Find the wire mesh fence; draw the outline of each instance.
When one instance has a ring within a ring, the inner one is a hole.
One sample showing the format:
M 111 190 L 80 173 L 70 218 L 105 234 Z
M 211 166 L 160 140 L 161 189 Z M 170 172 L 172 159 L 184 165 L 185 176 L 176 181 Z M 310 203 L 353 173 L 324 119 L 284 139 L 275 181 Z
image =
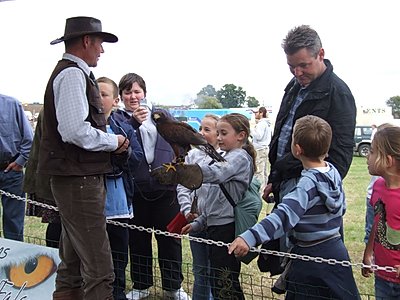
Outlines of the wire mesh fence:
M 280 295 L 272 292 L 271 290 L 278 277 L 272 277 L 267 273 L 259 272 L 255 264 L 249 268 L 243 268 L 239 276 L 241 288 L 243 292 L 245 299 L 284 299 L 285 295 Z M 46 241 L 44 238 L 47 224 L 40 223 L 39 219 L 35 217 L 27 217 L 25 221 L 25 234 L 24 241 L 27 243 L 46 246 Z M 157 258 L 157 254 L 156 245 L 154 245 L 154 256 L 150 259 L 152 272 L 153 273 L 151 286 L 149 289 L 148 299 L 163 299 L 165 295 L 159 262 Z M 182 287 L 189 295 L 193 294 L 194 277 L 193 272 L 193 264 L 191 260 L 191 254 L 188 245 L 185 246 L 183 255 L 182 272 L 183 276 Z M 314 285 L 301 286 L 295 285 L 299 288 L 291 292 L 296 293 L 296 299 L 336 299 L 326 293 L 321 293 L 321 288 L 317 283 Z M 125 271 L 126 277 L 126 283 L 125 292 L 131 291 L 132 287 L 130 261 Z M 155 230 L 144 228 L 139 228 L 139 230 L 144 230 L 156 234 L 170 235 L 171 234 Z M 311 258 L 316 259 L 309 263 L 325 263 L 329 264 L 336 263 L 329 260 L 326 262 L 318 258 Z M 370 294 L 361 294 L 361 299 L 374 299 L 374 296 Z M 220 299 L 236 299 L 232 293 L 228 293 L 226 297 L 220 297 Z M 208 241 L 219 246 L 227 246 L 215 241 Z M 216 280 L 224 280 L 224 276 L 219 276 Z M 347 261 L 343 266 L 352 266 Z M 225 284 L 228 288 L 230 284 L 228 280 Z M 137 230 L 137 228 L 129 228 L 132 230 Z M 176 270 L 168 270 L 171 272 L 176 272 Z M 291 259 L 298 259 L 298 257 L 294 257 Z M 26 199 L 17 199 L 21 201 Z M 172 239 L 175 236 L 171 235 Z M 199 242 L 202 242 L 200 238 Z
M 252 274 L 241 272 L 239 277 L 240 279 L 240 283 L 245 299 L 284 299 L 286 294 L 279 294 L 272 292 L 272 288 L 277 280 L 278 276 L 271 277 L 268 273 L 256 272 Z M 152 278 L 152 284 L 148 291 L 149 293 L 146 299 L 166 299 L 160 267 L 160 265 L 157 257 L 153 257 L 151 260 Z M 321 293 L 321 287 L 317 285 L 302 285 L 297 284 L 297 290 L 291 292 L 296 293 L 296 299 L 338 299 L 329 295 L 329 293 Z M 189 261 L 183 261 L 181 270 L 183 277 L 182 288 L 188 295 L 193 296 L 193 287 L 194 283 L 193 264 Z M 24 241 L 27 243 L 45 246 L 46 244 L 46 240 L 39 237 L 25 236 Z M 126 281 L 125 293 L 129 292 L 133 287 L 130 269 L 130 261 L 125 271 Z M 375 299 L 374 295 L 366 294 L 360 294 L 361 299 Z M 236 299 L 234 295 L 227 293 L 231 296 L 222 297 L 221 295 L 220 299 Z M 226 286 L 230 287 L 230 282 L 226 281 Z M 223 280 L 224 275 L 220 277 L 219 280 Z M 169 270 L 172 272 L 176 272 L 176 270 Z

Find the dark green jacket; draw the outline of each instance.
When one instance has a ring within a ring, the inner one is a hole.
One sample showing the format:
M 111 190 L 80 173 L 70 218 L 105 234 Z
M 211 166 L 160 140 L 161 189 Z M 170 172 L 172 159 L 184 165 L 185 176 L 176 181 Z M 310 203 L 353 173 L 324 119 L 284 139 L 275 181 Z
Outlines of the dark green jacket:
M 42 131 L 42 126 L 43 110 L 41 110 L 38 117 L 34 136 L 30 154 L 28 161 L 26 165 L 24 180 L 23 189 L 25 193 L 31 194 L 35 194 L 37 198 L 43 199 L 50 200 L 54 201 L 53 198 L 50 186 L 50 176 L 45 174 L 38 174 L 37 169 L 39 157 L 39 150 L 40 142 Z

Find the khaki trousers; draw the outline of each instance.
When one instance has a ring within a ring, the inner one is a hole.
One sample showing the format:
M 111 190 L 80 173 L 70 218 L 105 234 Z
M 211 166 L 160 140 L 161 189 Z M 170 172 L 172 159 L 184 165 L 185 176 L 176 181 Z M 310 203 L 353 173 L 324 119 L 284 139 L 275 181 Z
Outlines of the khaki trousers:
M 261 194 L 264 189 L 265 186 L 268 181 L 268 152 L 269 152 L 268 148 L 262 148 L 264 149 L 260 149 L 256 150 L 257 155 L 256 160 L 256 166 L 257 170 L 255 174 L 254 174 L 257 178 L 261 184 L 261 190 L 260 188 Z

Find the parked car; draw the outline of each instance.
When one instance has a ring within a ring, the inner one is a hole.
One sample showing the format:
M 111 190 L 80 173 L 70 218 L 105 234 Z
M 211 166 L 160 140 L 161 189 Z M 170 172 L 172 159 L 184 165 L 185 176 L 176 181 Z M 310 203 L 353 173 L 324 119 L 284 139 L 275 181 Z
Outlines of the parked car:
M 354 138 L 355 144 L 354 148 L 354 152 L 360 156 L 365 157 L 369 154 L 371 147 L 371 141 L 372 127 L 370 126 L 356 126 L 355 131 Z

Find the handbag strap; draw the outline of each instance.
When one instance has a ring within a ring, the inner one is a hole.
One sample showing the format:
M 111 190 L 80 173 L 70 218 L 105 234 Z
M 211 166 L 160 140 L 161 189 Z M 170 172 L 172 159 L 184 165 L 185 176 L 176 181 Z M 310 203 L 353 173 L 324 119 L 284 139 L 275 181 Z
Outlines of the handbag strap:
M 224 185 L 223 184 L 219 184 L 220 187 L 225 196 L 229 202 L 232 206 L 232 207 L 236 207 L 236 204 L 229 193 L 228 192 Z

